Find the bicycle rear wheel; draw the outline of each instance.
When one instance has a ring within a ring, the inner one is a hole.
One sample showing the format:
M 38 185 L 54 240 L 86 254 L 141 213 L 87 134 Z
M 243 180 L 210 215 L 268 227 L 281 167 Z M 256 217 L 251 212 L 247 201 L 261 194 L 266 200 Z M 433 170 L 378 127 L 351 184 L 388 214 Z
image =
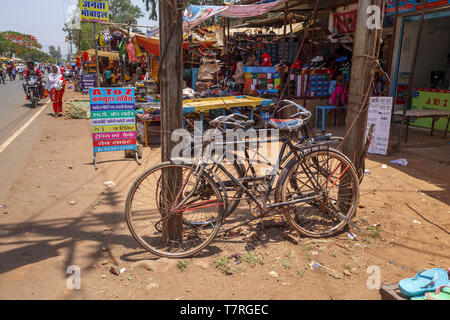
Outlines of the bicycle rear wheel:
M 127 196 L 125 211 L 126 219 L 130 232 L 140 245 L 150 252 L 156 255 L 171 258 L 182 258 L 194 255 L 207 246 L 213 239 L 222 225 L 224 212 L 226 205 L 218 186 L 208 174 L 204 172 L 200 175 L 194 171 L 192 166 L 164 162 L 149 169 L 136 179 Z
M 283 214 L 294 229 L 304 236 L 315 237 L 324 237 L 334 235 L 344 228 L 347 223 L 343 218 L 338 217 L 341 213 L 348 221 L 354 216 L 359 198 L 359 183 L 355 168 L 345 155 L 336 150 L 329 149 L 325 150 L 315 150 L 304 155 L 304 159 L 300 160 L 295 158 L 290 161 L 282 173 L 277 188 L 277 201 L 282 202 L 292 201 L 313 195 L 315 200 L 291 204 L 283 208 Z

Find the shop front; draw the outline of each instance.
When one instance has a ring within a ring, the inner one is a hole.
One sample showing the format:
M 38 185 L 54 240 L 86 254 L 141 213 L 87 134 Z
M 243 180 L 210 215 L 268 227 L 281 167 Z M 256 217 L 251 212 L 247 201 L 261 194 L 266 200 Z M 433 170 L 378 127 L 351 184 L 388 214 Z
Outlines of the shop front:
M 410 1 L 410 6 L 404 7 L 403 0 L 399 9 L 398 31 L 396 42 L 396 50 L 392 64 L 391 83 L 391 92 L 395 99 L 395 112 L 402 111 L 407 100 L 411 71 L 414 75 L 412 82 L 412 104 L 406 106 L 406 110 L 433 110 L 450 111 L 450 39 L 448 35 L 450 28 L 450 1 L 444 1 L 428 1 L 427 8 L 425 12 L 420 41 L 418 42 L 422 6 L 414 1 Z M 447 120 L 445 116 L 427 117 L 411 119 L 409 125 L 430 128 L 434 125 L 434 129 L 448 130 Z M 418 46 L 415 69 L 412 70 L 417 44 Z M 394 12 L 388 9 L 388 15 Z M 391 6 L 395 9 L 395 2 Z M 423 115 L 431 113 L 427 111 Z

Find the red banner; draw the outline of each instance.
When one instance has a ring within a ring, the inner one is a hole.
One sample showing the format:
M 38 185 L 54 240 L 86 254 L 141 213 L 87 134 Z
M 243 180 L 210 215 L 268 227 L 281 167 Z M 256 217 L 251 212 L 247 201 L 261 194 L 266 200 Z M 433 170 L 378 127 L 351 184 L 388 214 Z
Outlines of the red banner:
M 130 61 L 131 62 L 133 63 L 137 61 L 135 53 L 134 46 L 133 42 L 130 42 L 130 43 L 126 45 L 127 50 Z

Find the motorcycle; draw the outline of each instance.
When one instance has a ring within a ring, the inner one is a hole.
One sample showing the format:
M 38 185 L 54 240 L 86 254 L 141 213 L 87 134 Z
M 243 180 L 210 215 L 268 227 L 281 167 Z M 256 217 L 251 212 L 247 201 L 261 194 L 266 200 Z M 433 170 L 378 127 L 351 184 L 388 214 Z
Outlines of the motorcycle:
M 35 76 L 30 76 L 26 79 L 25 84 L 25 89 L 26 93 L 29 97 L 29 99 L 33 107 L 33 108 L 37 107 L 41 98 L 40 90 L 40 86 L 43 85 L 39 79 Z

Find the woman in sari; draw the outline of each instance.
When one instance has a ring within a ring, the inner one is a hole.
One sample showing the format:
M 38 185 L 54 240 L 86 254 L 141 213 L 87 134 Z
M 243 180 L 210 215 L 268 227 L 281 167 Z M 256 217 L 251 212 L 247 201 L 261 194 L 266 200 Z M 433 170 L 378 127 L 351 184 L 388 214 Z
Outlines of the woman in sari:
M 50 94 L 51 100 L 53 103 L 54 117 L 62 116 L 62 98 L 64 93 L 66 82 L 58 67 L 53 65 L 52 72 L 48 75 L 47 88 Z

